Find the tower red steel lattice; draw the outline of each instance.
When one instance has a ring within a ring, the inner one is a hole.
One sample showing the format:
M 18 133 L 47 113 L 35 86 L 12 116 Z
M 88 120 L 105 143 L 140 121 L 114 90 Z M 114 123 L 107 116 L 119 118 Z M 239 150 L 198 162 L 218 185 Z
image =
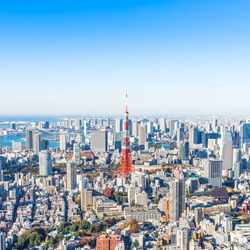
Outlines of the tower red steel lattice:
M 113 177 L 120 175 L 121 177 L 125 177 L 128 176 L 126 175 L 135 171 L 132 161 L 131 150 L 129 134 L 129 125 L 128 112 L 127 103 L 126 105 L 125 112 L 125 116 L 123 132 L 124 133 L 123 138 L 122 153 L 122 157 L 121 162 L 116 172 Z M 127 92 L 126 94 L 126 101 L 127 99 Z

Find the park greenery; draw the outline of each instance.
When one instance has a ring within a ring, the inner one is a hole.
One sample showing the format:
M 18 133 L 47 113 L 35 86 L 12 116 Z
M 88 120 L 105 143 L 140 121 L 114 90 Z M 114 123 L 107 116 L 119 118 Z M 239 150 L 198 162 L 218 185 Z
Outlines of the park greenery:
M 54 237 L 48 237 L 47 235 L 50 231 L 54 230 L 53 228 L 49 229 L 45 229 L 40 227 L 35 227 L 23 233 L 19 238 L 17 244 L 17 249 L 22 249 L 34 247 L 39 245 L 44 242 L 46 243 L 46 247 L 56 248 L 61 240 L 66 237 L 74 236 L 79 238 L 82 246 L 87 245 L 93 248 L 95 247 L 95 242 L 98 234 L 102 233 L 105 229 L 110 227 L 117 223 L 118 219 L 113 217 L 114 218 L 108 218 L 101 222 L 95 223 L 91 223 L 85 220 L 80 221 L 76 222 L 63 222 L 59 225 L 58 230 L 58 234 Z

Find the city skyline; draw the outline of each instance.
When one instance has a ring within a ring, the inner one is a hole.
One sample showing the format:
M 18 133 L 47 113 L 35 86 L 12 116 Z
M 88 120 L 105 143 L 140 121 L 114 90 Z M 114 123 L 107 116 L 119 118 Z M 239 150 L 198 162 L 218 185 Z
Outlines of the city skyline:
M 20 1 L 14 4 L 0 2 L 1 22 L 0 30 L 2 37 L 0 44 L 1 89 L 3 93 L 0 103 L 0 115 L 63 115 L 86 114 L 120 114 L 124 104 L 123 98 L 125 89 L 128 89 L 130 111 L 132 115 L 167 114 L 180 115 L 191 114 L 232 115 L 237 114 L 248 115 L 249 95 L 248 87 L 250 78 L 249 67 L 249 45 L 250 35 L 247 31 L 250 21 L 249 13 L 250 5 L 248 1 L 237 2 L 233 1 L 190 1 L 186 2 L 178 1 L 118 1 L 94 1 L 81 3 L 74 1 L 47 2 L 43 1 L 30 2 Z

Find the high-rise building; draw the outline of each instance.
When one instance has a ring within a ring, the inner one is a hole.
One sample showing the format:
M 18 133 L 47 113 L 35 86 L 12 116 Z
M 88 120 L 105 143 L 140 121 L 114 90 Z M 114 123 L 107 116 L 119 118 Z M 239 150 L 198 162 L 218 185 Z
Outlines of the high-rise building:
M 227 130 L 225 130 L 223 134 L 222 151 L 222 170 L 225 170 L 232 169 L 233 165 L 233 150 L 232 139 L 232 135 L 231 131 Z
M 49 150 L 43 150 L 39 152 L 39 175 L 42 176 L 47 176 L 52 174 L 52 170 L 51 157 L 51 152 L 50 154 Z
M 15 122 L 11 122 L 10 125 L 10 129 L 15 130 L 16 130 L 16 123 Z
M 122 144 L 122 132 L 117 132 L 115 133 L 114 134 L 114 138 L 113 142 L 114 144 L 114 148 L 119 150 L 119 152 L 121 152 Z
M 2 166 L 2 162 L 0 159 L 0 181 L 4 181 L 4 172 Z
M 115 132 L 122 132 L 123 130 L 123 120 L 121 119 L 116 119 L 115 122 Z
M 26 149 L 30 149 L 29 150 L 33 149 L 33 141 L 34 129 L 32 128 L 27 128 L 26 131 Z
M 40 135 L 36 133 L 34 134 L 33 135 L 33 150 L 36 155 L 38 155 L 41 149 L 41 144 L 40 146 L 41 140 Z
M 180 157 L 181 161 L 189 160 L 189 142 L 187 141 L 183 141 L 185 142 L 180 142 L 180 151 L 179 149 L 180 153 Z
M 177 142 L 183 141 L 184 139 L 184 127 L 179 127 L 177 130 Z
M 176 241 L 176 245 L 179 249 L 183 249 L 184 250 L 189 249 L 189 229 L 187 228 L 179 228 L 178 230 L 177 228 Z
M 138 135 L 138 124 L 137 120 L 133 120 L 132 123 L 132 136 L 137 137 Z
M 204 168 L 204 173 L 206 178 L 208 178 L 208 183 L 211 185 L 219 187 L 222 185 L 222 161 L 220 160 L 209 159 L 207 162 L 207 163 Z
M 67 166 L 67 189 L 70 190 L 74 190 L 76 187 L 76 179 L 75 164 L 73 163 L 68 163 Z
M 5 233 L 4 232 L 0 232 L 0 250 L 6 250 L 6 240 Z
M 250 143 L 250 123 L 244 123 L 246 124 L 241 124 L 240 129 L 240 149 L 244 143 Z
M 189 129 L 189 142 L 190 146 L 194 146 L 193 145 L 198 143 L 198 128 L 193 126 L 192 125 Z
M 74 162 L 78 167 L 81 163 L 80 148 L 80 144 L 78 143 L 74 143 L 73 146 L 73 160 Z
M 67 147 L 67 139 L 66 134 L 60 134 L 60 150 L 62 151 L 66 151 Z
M 41 140 L 40 146 L 40 150 L 44 150 L 49 149 L 49 141 L 47 140 Z
M 185 182 L 183 176 L 181 179 L 177 179 L 177 178 L 170 181 L 169 185 L 170 195 L 170 218 L 175 221 L 178 221 L 185 209 Z
M 145 145 L 147 141 L 147 128 L 145 124 L 140 124 L 139 127 L 138 143 L 139 146 L 145 146 Z
M 92 131 L 91 134 L 91 149 L 94 153 L 97 152 L 106 152 L 107 150 L 107 131 L 105 130 L 102 130 L 98 131 Z
M 161 131 L 166 132 L 166 123 L 165 118 L 160 118 L 159 121 L 159 126 Z
M 93 204 L 93 190 L 91 189 L 82 189 L 81 192 L 81 209 L 86 211 L 88 207 L 88 206 L 92 206 Z

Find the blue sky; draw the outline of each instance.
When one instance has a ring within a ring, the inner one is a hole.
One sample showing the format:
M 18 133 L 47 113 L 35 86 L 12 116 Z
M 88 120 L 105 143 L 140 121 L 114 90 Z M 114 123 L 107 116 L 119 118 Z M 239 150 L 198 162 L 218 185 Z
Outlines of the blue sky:
M 25 115 L 102 114 L 121 114 L 124 108 L 124 91 L 128 89 L 130 113 L 135 114 L 249 114 L 250 100 L 250 0 L 207 0 L 187 1 L 131 0 L 108 1 L 104 0 L 74 1 L 18 0 L 20 1 L 0 1 L 0 84 L 1 88 L 0 115 Z

